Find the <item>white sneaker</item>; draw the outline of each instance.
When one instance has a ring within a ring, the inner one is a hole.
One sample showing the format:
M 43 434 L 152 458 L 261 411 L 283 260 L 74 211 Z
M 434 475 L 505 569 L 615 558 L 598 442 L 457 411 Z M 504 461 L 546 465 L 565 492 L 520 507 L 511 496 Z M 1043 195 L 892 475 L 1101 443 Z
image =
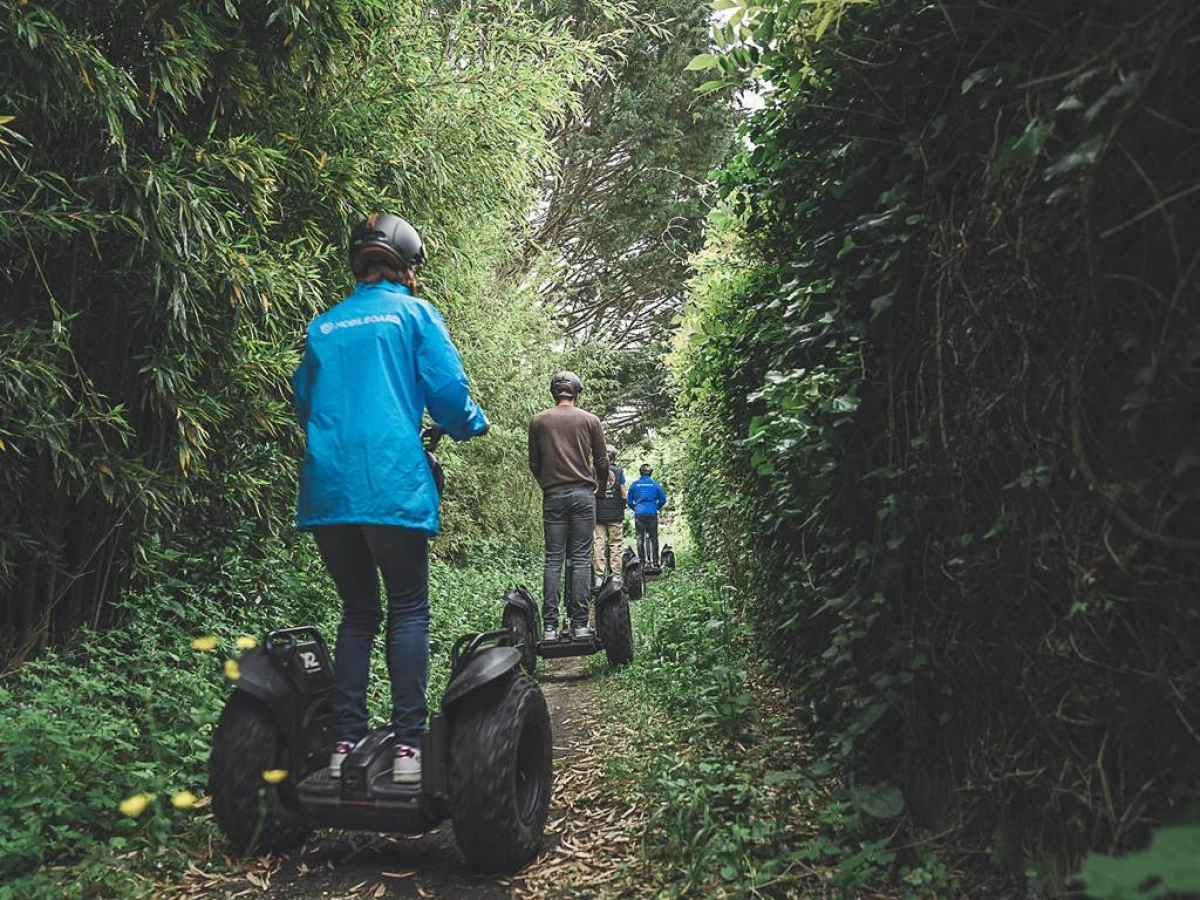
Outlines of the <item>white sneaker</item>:
M 419 749 L 400 743 L 396 747 L 393 770 L 393 782 L 405 784 L 416 784 L 421 782 L 421 753 Z
M 338 741 L 331 756 L 329 768 L 329 774 L 331 778 L 340 778 L 343 763 L 352 750 L 354 745 L 348 741 Z
M 543 637 L 543 641 L 548 642 L 558 641 L 560 636 L 557 627 L 548 627 L 544 630 Z

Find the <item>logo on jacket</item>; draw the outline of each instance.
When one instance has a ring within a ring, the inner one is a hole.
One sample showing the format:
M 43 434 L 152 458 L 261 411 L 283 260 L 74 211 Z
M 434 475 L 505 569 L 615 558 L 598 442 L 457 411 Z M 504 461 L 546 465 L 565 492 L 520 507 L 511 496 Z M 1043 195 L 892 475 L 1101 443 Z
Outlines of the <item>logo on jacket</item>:
M 328 335 L 337 329 L 344 329 L 355 328 L 367 325 L 386 323 L 398 326 L 403 325 L 400 317 L 395 314 L 374 314 L 337 321 L 326 321 L 321 323 L 319 330 L 324 335 Z

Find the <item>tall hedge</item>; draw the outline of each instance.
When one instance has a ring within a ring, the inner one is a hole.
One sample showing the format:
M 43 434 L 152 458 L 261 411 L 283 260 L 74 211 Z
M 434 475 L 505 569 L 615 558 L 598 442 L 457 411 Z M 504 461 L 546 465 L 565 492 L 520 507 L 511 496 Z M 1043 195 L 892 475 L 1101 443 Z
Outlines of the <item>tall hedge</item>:
M 1144 840 L 1148 826 L 1176 816 L 1200 786 L 1200 554 L 1200 93 L 1200 10 L 1189 0 L 1137 5 L 1113 0 L 819 3 L 738 3 L 724 54 L 702 62 L 727 81 L 756 68 L 765 104 L 746 129 L 747 148 L 723 174 L 730 211 L 715 221 L 675 365 L 684 393 L 690 517 L 707 551 L 725 556 L 751 595 L 749 607 L 784 669 L 804 687 L 807 707 L 829 752 L 871 776 L 899 782 L 914 820 L 1011 860 L 1040 859 L 1059 880 L 1088 848 L 1110 851 Z
M 561 118 L 592 59 L 587 46 L 514 4 L 410 4 L 379 0 L 182 0 L 178 2 L 22 0 L 0 10 L 0 429 L 0 653 L 36 646 L 85 622 L 98 623 L 135 565 L 189 534 L 237 533 L 248 518 L 269 534 L 290 526 L 298 449 L 287 385 L 306 321 L 349 289 L 344 238 L 352 222 L 373 209 L 397 210 L 422 228 L 432 249 L 426 287 L 464 346 L 483 401 L 500 425 L 481 456 L 489 471 L 518 465 L 529 398 L 554 360 L 538 350 L 548 344 L 548 313 L 493 273 L 529 217 L 533 184 L 553 162 L 547 131 Z M 528 491 L 513 489 L 484 505 L 459 490 L 446 515 L 458 532 L 504 543 Z M 483 483 L 482 468 L 467 468 L 462 484 Z

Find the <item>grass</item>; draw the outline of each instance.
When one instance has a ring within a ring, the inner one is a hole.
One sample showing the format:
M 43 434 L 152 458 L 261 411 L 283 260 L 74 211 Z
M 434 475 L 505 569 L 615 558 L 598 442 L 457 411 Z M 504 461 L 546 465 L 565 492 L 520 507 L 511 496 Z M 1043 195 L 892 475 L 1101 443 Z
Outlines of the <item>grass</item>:
M 332 641 L 341 607 L 307 538 L 292 547 L 225 547 L 160 561 L 161 575 L 150 588 L 125 598 L 121 625 L 102 634 L 84 630 L 69 647 L 48 653 L 0 681 L 0 783 L 9 786 L 0 800 L 0 900 L 102 897 L 106 900 L 153 895 L 155 884 L 182 870 L 199 845 L 221 841 L 205 811 L 206 767 L 212 732 L 229 689 L 221 675 L 223 659 L 236 656 L 238 636 L 260 637 L 270 627 L 313 623 Z M 435 562 L 431 567 L 431 646 L 430 698 L 435 705 L 447 680 L 449 647 L 460 633 L 497 629 L 505 592 L 517 581 L 530 579 L 524 568 L 457 569 Z M 387 679 L 379 647 L 369 701 L 377 719 L 387 707 Z M 143 793 L 151 798 L 144 812 L 132 818 L 119 810 L 121 800 Z M 199 798 L 195 808 L 177 810 L 169 799 L 184 790 Z M 197 636 L 216 636 L 218 644 L 210 653 L 191 648 Z
M 611 674 L 596 660 L 592 665 L 608 721 L 638 735 L 608 760 L 606 782 L 623 785 L 647 814 L 636 862 L 611 858 L 614 871 L 624 872 L 609 886 L 612 896 L 703 897 L 903 897 L 907 900 L 956 896 L 951 875 L 935 854 L 890 849 L 898 823 L 871 818 L 844 779 L 812 755 L 794 695 L 766 677 L 737 595 L 717 570 L 703 565 L 684 549 L 678 570 L 653 583 L 634 609 L 635 663 Z

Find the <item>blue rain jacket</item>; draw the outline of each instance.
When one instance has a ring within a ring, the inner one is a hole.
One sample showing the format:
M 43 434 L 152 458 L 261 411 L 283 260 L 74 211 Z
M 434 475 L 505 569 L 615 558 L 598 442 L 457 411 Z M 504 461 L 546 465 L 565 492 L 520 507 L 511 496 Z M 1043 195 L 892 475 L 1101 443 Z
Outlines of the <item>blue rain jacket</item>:
M 628 488 L 626 503 L 634 511 L 635 515 L 652 515 L 657 516 L 658 512 L 666 502 L 666 496 L 660 484 L 649 476 L 641 476 Z
M 297 506 L 297 527 L 303 530 L 322 525 L 343 524 L 393 525 L 437 534 L 439 496 L 419 436 L 424 408 L 453 439 L 462 441 L 486 431 L 489 422 L 470 396 L 461 359 L 437 310 L 403 286 L 383 281 L 375 285 L 358 284 L 346 299 L 310 323 L 303 360 L 291 379 L 297 419 L 307 438 Z

